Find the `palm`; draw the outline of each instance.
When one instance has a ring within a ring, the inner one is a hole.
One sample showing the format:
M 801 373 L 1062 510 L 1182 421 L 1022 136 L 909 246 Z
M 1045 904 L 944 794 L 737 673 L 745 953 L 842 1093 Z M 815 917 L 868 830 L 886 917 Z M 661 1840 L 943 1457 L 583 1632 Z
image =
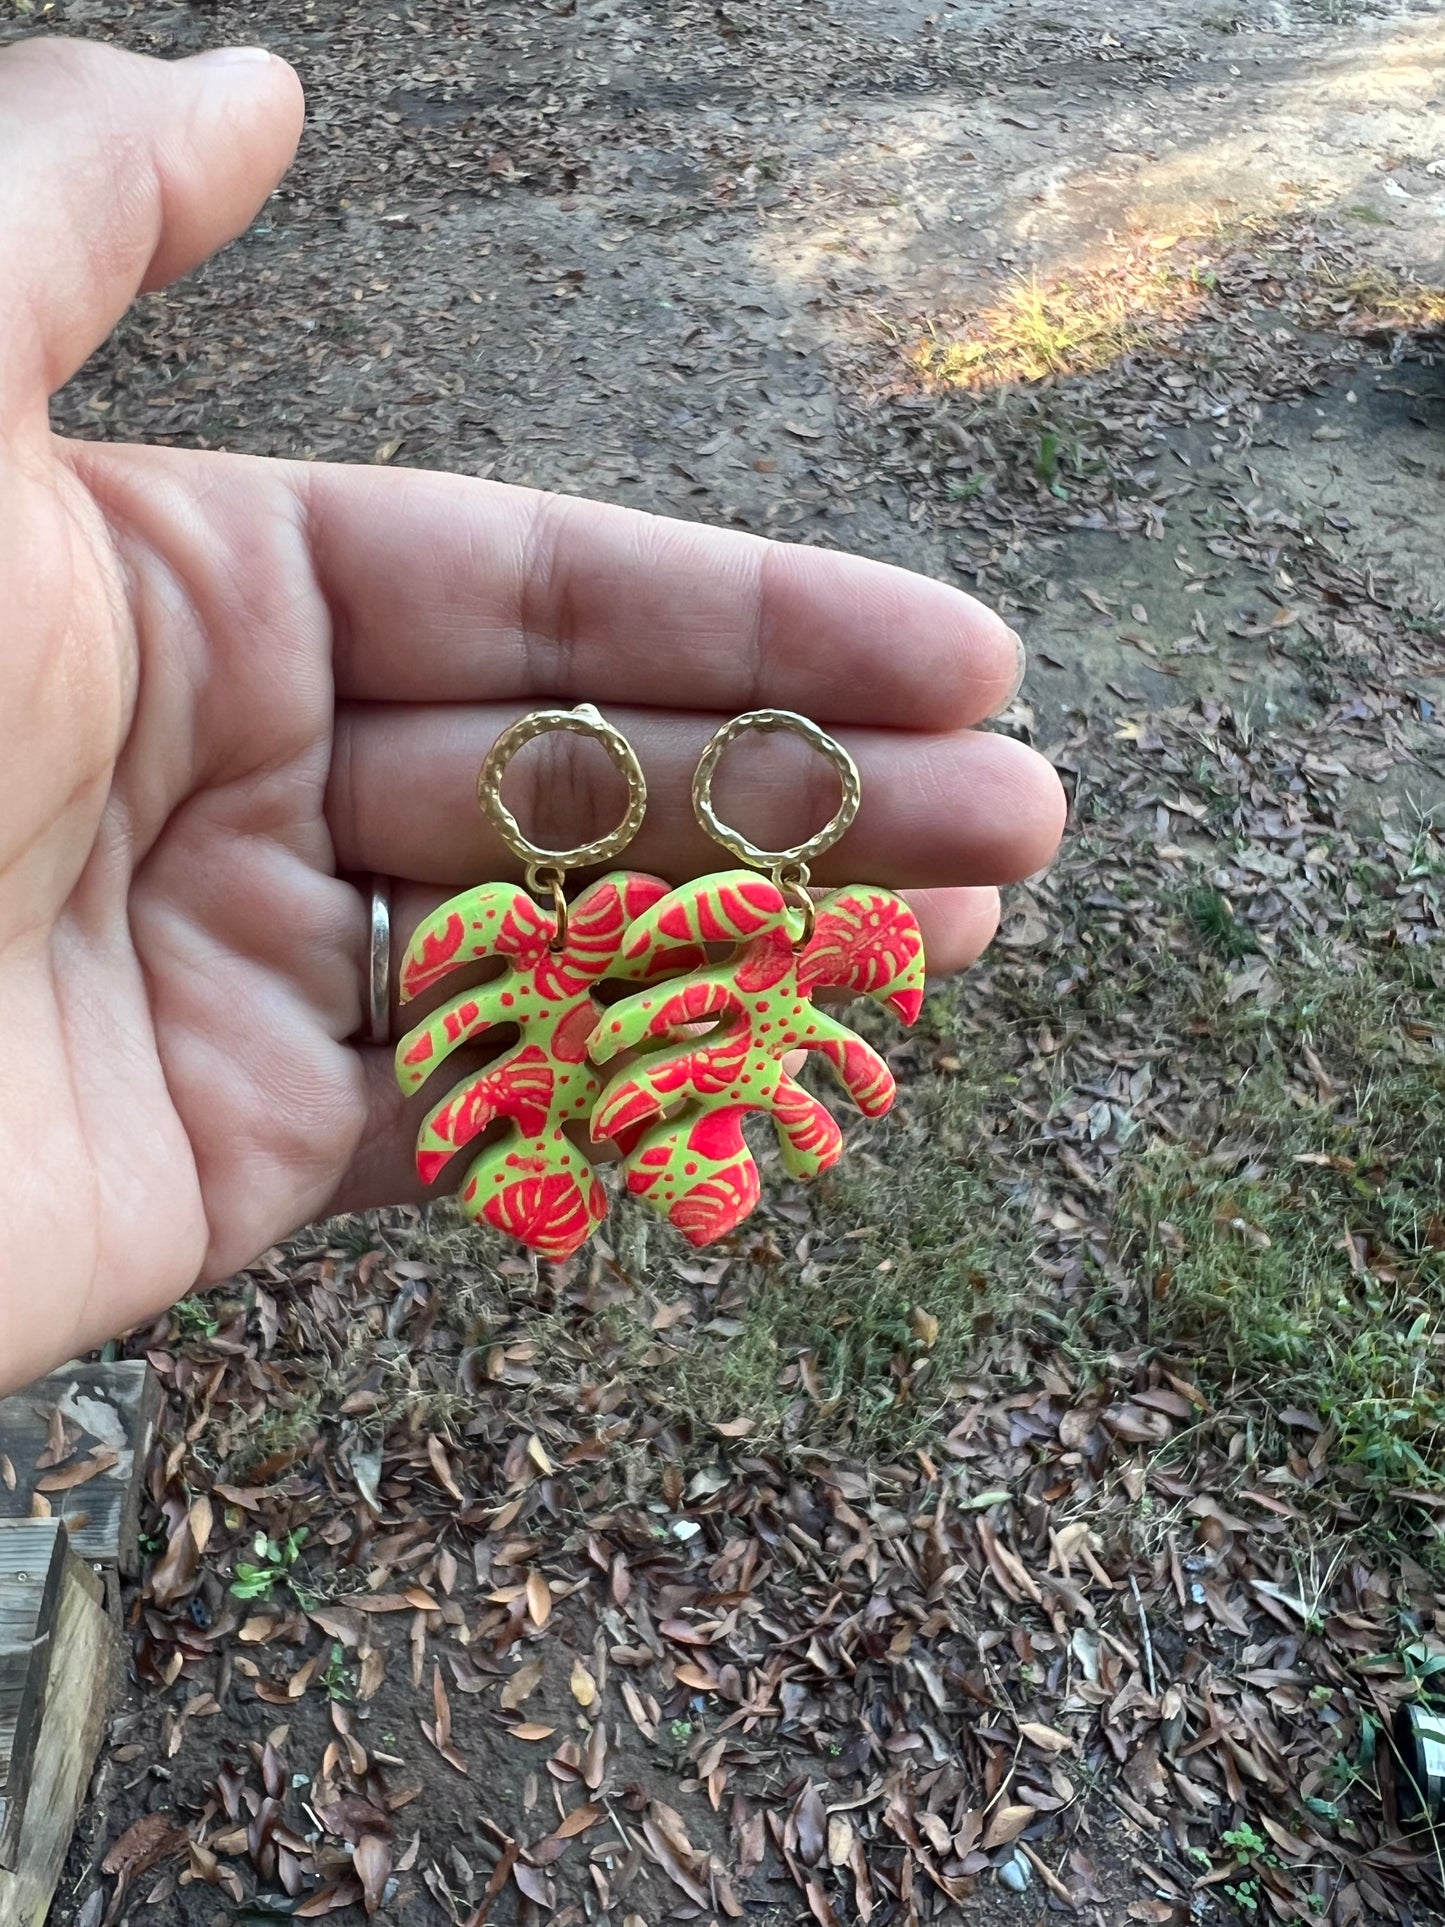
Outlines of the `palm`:
M 1017 744 L 968 729 L 1006 699 L 1016 659 L 1004 625 L 959 594 L 879 566 L 459 479 L 56 442 L 44 404 L 143 285 L 160 285 L 237 231 L 283 169 L 297 133 L 298 94 L 280 62 L 166 68 L 94 47 L 32 41 L 0 57 L 0 230 L 11 253 L 0 276 L 0 472 L 0 1020 L 0 1390 L 156 1311 L 199 1281 L 224 1275 L 318 1212 L 408 1196 L 416 1118 L 395 1093 L 387 1052 L 356 1045 L 367 944 L 363 902 L 345 876 L 377 870 L 395 878 L 402 939 L 450 891 L 513 869 L 470 802 L 477 767 L 501 727 L 538 701 L 602 701 L 648 768 L 654 807 L 627 864 L 674 878 L 716 866 L 686 807 L 688 775 L 719 714 L 765 702 L 809 711 L 842 730 L 862 768 L 866 807 L 831 871 L 909 885 L 936 965 L 961 967 L 992 934 L 997 882 L 1039 867 L 1058 838 L 1061 799 L 1048 769 Z M 520 807 L 542 842 L 595 834 L 611 803 L 569 737 L 519 766 Z M 782 761 L 757 806 L 784 843 L 816 802 L 801 769 Z M 958 789 L 969 808 L 938 810 L 936 796 Z
M 289 1228 L 324 1209 L 339 1187 L 367 1120 L 361 1060 L 340 1041 L 357 1029 L 361 910 L 353 891 L 336 881 L 325 807 L 333 724 L 328 633 L 271 534 L 280 505 L 263 469 L 249 485 L 218 493 L 213 463 L 159 452 L 63 448 L 28 491 L 34 613 L 10 641 L 59 699 L 86 690 L 97 727 L 62 727 L 34 742 L 30 790 L 42 807 L 22 846 L 22 868 L 46 880 L 21 989 L 28 1010 L 21 1078 L 3 1108 L 9 1160 L 34 1158 L 23 1255 L 31 1278 L 88 1282 L 71 1303 L 78 1339 L 120 1328 L 207 1276 L 224 1275 Z M 257 601 L 249 606 L 235 589 L 243 555 Z M 158 491 L 166 488 L 166 526 L 147 531 Z

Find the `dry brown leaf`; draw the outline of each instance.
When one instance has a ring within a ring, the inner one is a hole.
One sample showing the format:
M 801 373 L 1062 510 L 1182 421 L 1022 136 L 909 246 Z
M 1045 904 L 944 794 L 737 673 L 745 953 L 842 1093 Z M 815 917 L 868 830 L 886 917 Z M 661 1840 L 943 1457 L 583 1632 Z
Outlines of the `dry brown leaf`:
M 364 1702 L 371 1701 L 385 1679 L 386 1667 L 386 1656 L 382 1649 L 369 1647 L 360 1655 L 360 1667 L 357 1684 L 357 1697 Z
M 118 1464 L 118 1455 L 108 1448 L 101 1448 L 96 1455 L 62 1469 L 48 1473 L 36 1482 L 36 1490 L 42 1492 L 58 1492 L 77 1488 Z
M 931 1349 L 937 1344 L 940 1333 L 940 1324 L 938 1318 L 930 1312 L 921 1308 L 914 1308 L 909 1315 L 909 1324 L 915 1338 L 927 1349 Z
M 683 1817 L 674 1807 L 659 1799 L 653 1799 L 649 1804 L 649 1815 L 680 1856 L 687 1861 L 693 1859 L 696 1851 L 689 1837 Z
M 292 1918 L 310 1918 L 319 1917 L 355 1904 L 362 1899 L 362 1888 L 356 1880 L 348 1879 L 323 1889 L 293 1910 Z
M 464 1503 L 463 1495 L 455 1481 L 443 1442 L 435 1435 L 429 1435 L 427 1442 L 427 1451 L 429 1462 L 440 1484 L 459 1503 Z
M 555 1468 L 540 1439 L 535 1433 L 529 1437 L 527 1449 L 528 1456 L 544 1477 L 555 1477 Z
M 1074 1897 L 1067 1886 L 1027 1842 L 1019 1841 L 1018 1848 L 1056 1897 L 1071 1907 L 1075 1905 Z M 1177 1910 L 1171 1908 L 1169 1915 L 1171 1919 Z
M 1192 1400 L 1179 1390 L 1161 1387 L 1134 1393 L 1134 1402 L 1139 1406 L 1156 1410 L 1181 1421 L 1187 1421 L 1194 1418 L 1201 1402 Z
M 1314 1850 L 1307 1842 L 1289 1831 L 1268 1814 L 1261 1812 L 1260 1816 L 1261 1824 L 1280 1849 L 1292 1860 L 1309 1860 Z
M 524 1722 L 507 1729 L 513 1737 L 525 1741 L 538 1742 L 552 1737 L 556 1730 L 553 1726 L 530 1722 Z
M 1115 1437 L 1131 1443 L 1164 1443 L 1168 1438 L 1172 1429 L 1167 1416 L 1149 1412 L 1136 1404 L 1124 1402 L 1110 1407 L 1100 1415 L 1102 1423 Z
M 1002 1543 L 994 1529 L 984 1517 L 978 1517 L 974 1527 L 995 1576 L 1005 1594 L 1016 1601 L 1023 1595 L 1037 1604 L 1042 1604 L 1042 1596 L 1034 1579 L 1011 1549 Z
M 795 1804 L 792 1816 L 796 1831 L 796 1850 L 803 1861 L 810 1866 L 817 1865 L 824 1859 L 827 1836 L 827 1822 L 821 1794 L 817 1786 L 810 1782 L 804 1787 Z
M 837 1916 L 824 1890 L 814 1882 L 810 1881 L 805 1884 L 805 1896 L 811 1914 L 820 1927 L 839 1927 Z
M 33 1407 L 38 1416 L 45 1416 L 47 1420 L 48 1440 L 46 1447 L 34 1462 L 34 1470 L 39 1471 L 56 1466 L 68 1457 L 72 1448 L 63 1416 L 58 1405 Z
M 168 1813 L 148 1813 L 131 1825 L 110 1848 L 101 1864 L 102 1873 L 119 1876 L 128 1882 L 184 1847 L 188 1841 L 185 1832 L 174 1825 Z
M 451 1735 L 451 1717 L 449 1699 L 446 1691 L 439 1660 L 434 1662 L 433 1687 L 433 1697 L 438 1750 L 445 1750 Z
M 155 1602 L 162 1606 L 174 1604 L 190 1590 L 199 1568 L 199 1553 L 187 1519 L 183 1519 L 174 1530 L 165 1552 L 150 1573 L 150 1589 Z
M 526 1583 L 526 1594 L 528 1611 L 535 1626 L 540 1629 L 546 1625 L 552 1611 L 552 1600 L 550 1588 L 544 1576 L 534 1570 L 528 1576 Z
M 363 1637 L 362 1623 L 351 1613 L 342 1608 L 317 1606 L 309 1610 L 307 1616 L 322 1630 L 349 1648 L 357 1648 Z
M 711 1883 L 719 1908 L 732 1920 L 744 1919 L 748 1911 L 738 1896 L 731 1880 L 726 1874 L 714 1867 L 711 1878 Z
M 513 1711 L 526 1700 L 541 1682 L 544 1670 L 544 1662 L 540 1659 L 534 1659 L 521 1665 L 503 1685 L 500 1695 L 500 1705 L 504 1711 Z
M 323 1655 L 317 1654 L 303 1664 L 286 1682 L 285 1697 L 292 1700 L 302 1698 L 322 1664 Z
M 643 1833 L 655 1860 L 672 1881 L 700 1908 L 708 1906 L 707 1894 L 693 1874 L 688 1863 L 691 1857 L 690 1846 L 683 1852 L 657 1816 L 657 1808 L 661 1803 L 653 1802 L 643 1821 Z
M 589 1790 L 595 1792 L 602 1786 L 607 1771 L 607 1743 L 604 1724 L 600 1721 L 593 1729 L 589 1737 L 583 1759 L 583 1780 Z
M 982 1850 L 987 1852 L 1013 1841 L 1039 1816 L 1034 1808 L 1022 1805 L 1008 1805 L 996 1810 L 990 1820 L 981 1843 Z
M 637 1691 L 630 1681 L 624 1678 L 621 1682 L 622 1697 L 630 1715 L 638 1729 L 650 1741 L 656 1742 L 658 1730 L 656 1723 L 650 1716 Z
M 662 1621 L 658 1629 L 664 1637 L 674 1642 L 687 1645 L 706 1646 L 712 1642 L 713 1634 L 711 1629 L 695 1626 L 691 1622 L 678 1618 L 672 1618 Z
M 362 1885 L 364 1909 L 368 1917 L 373 1916 L 381 1906 L 387 1881 L 392 1871 L 393 1853 L 390 1841 L 376 1834 L 367 1833 L 356 1842 L 353 1863 L 356 1874 Z
M 590 1829 L 606 1817 L 605 1810 L 600 1804 L 588 1802 L 567 1815 L 555 1831 L 554 1837 L 563 1840 L 569 1839 Z
M 539 1906 L 550 1910 L 552 1903 L 550 1886 L 545 1877 L 535 1868 L 520 1860 L 513 1867 L 512 1876 L 516 1884 L 525 1897 Z
M 871 1919 L 876 1906 L 866 1851 L 862 1839 L 855 1836 L 849 1863 L 854 1882 L 855 1904 L 861 1921 L 866 1925 Z
M 692 1687 L 696 1690 L 708 1692 L 715 1691 L 718 1684 L 718 1676 L 716 1672 L 707 1670 L 694 1662 L 683 1662 L 674 1669 L 675 1677 L 680 1683 Z
M 465 1927 L 484 1927 L 490 1916 L 491 1908 L 506 1885 L 520 1854 L 518 1841 L 508 1838 L 481 1899 L 476 1909 L 467 1918 Z
M 202 1492 L 193 1499 L 189 1508 L 188 1516 L 191 1532 L 199 1554 L 203 1556 L 206 1552 L 213 1526 L 213 1508 L 211 1498 Z
M 917 1812 L 915 1818 L 917 1826 L 937 1855 L 946 1855 L 951 1851 L 952 1837 L 948 1827 L 941 1816 L 925 1809 Z
M 17 1475 L 12 1460 L 4 1453 L 0 1451 L 0 1481 L 8 1491 L 13 1493 L 17 1487 Z
M 597 1688 L 593 1677 L 579 1658 L 573 1661 L 569 1684 L 572 1695 L 584 1710 L 591 1707 L 597 1699 Z
M 1066 1735 L 1046 1725 L 1034 1722 L 1021 1722 L 1018 1728 L 1019 1733 L 1029 1744 L 1051 1757 L 1071 1748 L 1072 1742 Z

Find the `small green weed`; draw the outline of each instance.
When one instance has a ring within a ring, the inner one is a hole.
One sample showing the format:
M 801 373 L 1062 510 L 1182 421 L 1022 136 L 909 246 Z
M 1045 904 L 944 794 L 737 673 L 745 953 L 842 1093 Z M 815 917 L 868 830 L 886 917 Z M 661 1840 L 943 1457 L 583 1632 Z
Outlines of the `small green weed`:
M 1264 1856 L 1269 1850 L 1269 1842 L 1248 1823 L 1237 1828 L 1224 1832 L 1221 1837 L 1223 1845 L 1234 1852 L 1241 1865 L 1246 1864 L 1255 1856 Z
M 350 1673 L 342 1644 L 333 1642 L 327 1664 L 320 1676 L 320 1685 L 333 1702 L 348 1702 L 354 1698 Z
M 186 1297 L 177 1302 L 172 1309 L 171 1315 L 179 1338 L 200 1337 L 214 1337 L 220 1329 L 220 1324 L 207 1301 L 194 1297 Z
M 1224 1891 L 1246 1915 L 1253 1917 L 1258 1911 L 1262 1895 L 1262 1881 L 1257 1870 L 1261 1865 L 1278 1867 L 1281 1863 L 1268 1842 L 1254 1827 L 1247 1823 L 1222 1833 L 1222 1845 L 1234 1855 L 1237 1866 L 1242 1870 L 1249 1870 L 1249 1878 L 1225 1884 Z
M 959 502 L 975 498 L 981 493 L 984 486 L 984 478 L 980 475 L 974 475 L 963 481 L 951 480 L 947 485 L 947 494 L 950 501 Z
M 297 1527 L 280 1540 L 271 1539 L 263 1532 L 257 1532 L 253 1542 L 254 1562 L 238 1561 L 230 1590 L 235 1597 L 245 1600 L 269 1600 L 278 1586 L 288 1585 L 299 1601 L 303 1599 L 302 1590 L 295 1584 L 294 1569 L 307 1535 L 306 1527 Z
M 1232 961 L 1237 961 L 1257 951 L 1258 945 L 1248 926 L 1239 922 L 1229 901 L 1219 890 L 1202 885 L 1189 893 L 1186 906 L 1189 918 L 1194 928 L 1220 956 Z

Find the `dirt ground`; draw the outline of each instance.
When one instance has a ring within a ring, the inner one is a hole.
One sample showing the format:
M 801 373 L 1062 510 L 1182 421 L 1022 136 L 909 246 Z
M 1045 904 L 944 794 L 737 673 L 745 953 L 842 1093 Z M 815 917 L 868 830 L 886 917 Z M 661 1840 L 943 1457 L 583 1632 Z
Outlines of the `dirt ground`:
M 1047 1096 L 1014 1077 L 1009 1098 L 1039 1122 L 1034 1167 L 1009 1179 L 1040 1273 L 1066 1305 L 1085 1259 L 1113 1278 L 1100 1211 L 1125 1110 L 1170 1124 L 1170 1057 L 1069 1014 L 1089 950 L 1123 928 L 1147 958 L 1154 926 L 1129 923 L 1131 892 L 1161 899 L 1191 864 L 1270 932 L 1286 911 L 1326 934 L 1367 844 L 1395 865 L 1403 942 L 1439 936 L 1439 891 L 1408 852 L 1444 803 L 1445 361 L 1430 347 L 1445 273 L 1445 24 L 1438 9 L 1184 0 L 1002 4 L 591 0 L 171 6 L 64 0 L 16 13 L 11 29 L 92 33 L 165 55 L 258 38 L 297 63 L 311 102 L 299 167 L 242 241 L 176 292 L 145 301 L 56 405 L 65 432 L 489 475 L 885 557 L 970 588 L 1012 613 L 1031 651 L 1027 686 L 1004 723 L 1054 753 L 1074 788 L 1076 853 L 1011 901 L 998 963 L 898 1068 L 948 1088 L 974 1020 L 1053 1067 Z M 679 1330 L 725 1348 L 744 1332 L 744 1272 L 824 1265 L 853 1237 L 786 1197 L 768 1222 L 774 1252 L 692 1269 L 639 1245 L 562 1280 L 446 1243 L 405 1213 L 275 1253 L 219 1300 L 131 1340 L 166 1371 L 171 1431 L 153 1477 L 153 1565 L 130 1605 L 138 1684 L 115 1722 L 58 1921 L 258 1922 L 359 1905 L 368 1855 L 381 1918 L 425 1922 L 1040 1920 L 1050 1909 L 1105 1920 L 1442 1918 L 1428 1858 L 1367 1818 L 1306 1839 L 1349 1797 L 1319 1777 L 1321 1732 L 1371 1732 L 1347 1654 L 1393 1654 L 1400 1624 L 1445 1625 L 1420 1565 L 1340 1556 L 1309 1597 L 1294 1541 L 1250 1565 L 1236 1508 L 1255 1434 L 1205 1420 L 1187 1360 L 1131 1351 L 1106 1392 L 1075 1359 L 1005 1350 L 955 1389 L 947 1482 L 929 1451 L 808 1459 L 808 1432 L 714 1470 L 702 1433 L 642 1386 Z M 1302 1413 L 1280 1476 L 1254 1474 L 1250 1532 L 1275 1532 L 1329 1429 Z M 256 1527 L 280 1541 L 303 1521 L 311 1537 L 294 1586 L 280 1552 L 254 1610 L 227 1591 Z M 95 1863 L 134 1821 L 158 1812 L 179 1825 L 159 1862 L 116 1884 Z M 751 1598 L 759 1563 L 792 1586 L 794 1618 Z M 608 1323 L 642 1289 L 645 1347 L 628 1349 Z M 1228 1005 L 1271 993 L 1262 963 L 1228 979 Z M 1198 1426 L 1188 1487 L 1161 1447 Z M 1156 1506 L 1117 1562 L 1111 1525 Z M 1098 1061 L 1063 1072 L 1062 1039 Z
M 884 556 L 1016 604 L 1008 582 L 978 575 L 913 461 L 880 462 L 878 396 L 917 345 L 1035 276 L 1112 275 L 1189 237 L 1260 219 L 1332 221 L 1355 260 L 1433 283 L 1445 275 L 1445 157 L 1440 130 L 1445 31 L 1436 9 L 1132 7 L 860 8 L 552 6 L 117 9 L 73 0 L 59 23 L 166 53 L 257 35 L 296 61 L 311 93 L 311 128 L 293 179 L 242 243 L 174 299 L 144 307 L 60 411 L 66 427 L 273 453 L 439 467 L 570 491 Z M 1440 478 L 1438 375 L 1374 373 L 1353 389 L 1348 361 L 1306 401 L 1290 392 L 1248 434 L 1249 475 L 1239 469 L 1239 427 L 1192 436 L 1163 459 L 1191 465 L 1196 495 L 1262 494 L 1270 512 L 1348 505 L 1328 532 L 1345 559 L 1400 575 L 1431 602 L 1445 593 L 1434 515 Z M 1070 708 L 1096 706 L 1123 673 L 1152 705 L 1216 687 L 1232 665 L 1205 653 L 1172 661 L 1163 682 L 1073 585 L 1146 606 L 1156 643 L 1190 622 L 1178 564 L 1204 518 L 1183 502 L 1168 514 L 1169 540 L 1120 547 L 1113 531 L 1048 530 L 1049 594 L 1020 623 L 1035 655 L 1027 697 L 1050 740 Z M 1209 582 L 1222 622 L 1238 615 L 1230 583 Z M 1247 649 L 1232 666 L 1240 681 L 1257 669 Z M 1273 317 L 1266 297 L 1254 314 L 1263 338 Z

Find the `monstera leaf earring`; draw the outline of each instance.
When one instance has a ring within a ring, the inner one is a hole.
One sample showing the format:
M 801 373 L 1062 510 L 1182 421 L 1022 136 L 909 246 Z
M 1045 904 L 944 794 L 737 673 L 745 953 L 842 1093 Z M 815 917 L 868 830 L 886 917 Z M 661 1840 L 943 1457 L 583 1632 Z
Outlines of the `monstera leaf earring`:
M 627 1188 L 675 1225 L 695 1245 L 706 1245 L 737 1227 L 759 1201 L 759 1174 L 742 1132 L 745 1115 L 763 1112 L 776 1126 L 784 1166 L 794 1178 L 813 1178 L 838 1160 L 843 1142 L 832 1113 L 790 1076 L 784 1061 L 796 1050 L 820 1053 L 865 1115 L 882 1115 L 896 1096 L 893 1076 L 877 1051 L 812 1002 L 819 992 L 852 991 L 888 1005 L 908 1024 L 916 1018 L 924 993 L 922 934 L 907 903 L 886 888 L 854 885 L 815 901 L 809 890 L 810 864 L 844 835 L 860 805 L 860 782 L 854 761 L 837 741 L 802 715 L 762 709 L 741 716 L 718 731 L 700 761 L 692 787 L 695 812 L 709 836 L 748 867 L 712 875 L 672 891 L 647 906 L 632 922 L 609 974 L 647 984 L 667 971 L 670 982 L 638 991 L 603 1014 L 591 1039 L 592 1060 L 604 1065 L 626 1050 L 642 1053 L 608 1083 L 593 1112 L 593 1139 L 614 1139 L 624 1149 Z M 728 744 L 752 730 L 796 732 L 831 761 L 843 788 L 840 808 L 825 830 L 788 850 L 762 850 L 718 818 L 712 803 L 713 774 Z M 687 945 L 734 945 L 728 960 L 677 973 Z
M 603 1082 L 588 1060 L 588 1044 L 602 1011 L 593 991 L 614 970 L 627 930 L 668 891 L 658 878 L 629 872 L 608 874 L 568 904 L 564 886 L 568 870 L 608 863 L 633 839 L 646 811 L 646 785 L 635 754 L 625 738 L 591 706 L 533 711 L 502 733 L 479 772 L 478 802 L 504 843 L 525 866 L 527 887 L 487 882 L 447 901 L 413 933 L 401 970 L 400 999 L 405 1003 L 466 966 L 501 959 L 502 973 L 449 998 L 404 1037 L 396 1049 L 396 1074 L 403 1091 L 414 1093 L 451 1054 L 502 1026 L 516 1026 L 516 1040 L 498 1056 L 454 1085 L 427 1114 L 418 1133 L 416 1160 L 419 1173 L 429 1183 L 490 1125 L 505 1119 L 507 1132 L 484 1146 L 465 1169 L 459 1194 L 463 1212 L 520 1240 L 552 1260 L 574 1253 L 606 1214 L 606 1196 L 580 1143 Z M 506 765 L 523 746 L 552 729 L 580 733 L 599 741 L 628 784 L 627 812 L 615 830 L 590 844 L 553 852 L 530 843 L 501 798 Z M 673 945 L 663 937 L 642 970 L 691 968 L 706 955 L 693 944 Z

